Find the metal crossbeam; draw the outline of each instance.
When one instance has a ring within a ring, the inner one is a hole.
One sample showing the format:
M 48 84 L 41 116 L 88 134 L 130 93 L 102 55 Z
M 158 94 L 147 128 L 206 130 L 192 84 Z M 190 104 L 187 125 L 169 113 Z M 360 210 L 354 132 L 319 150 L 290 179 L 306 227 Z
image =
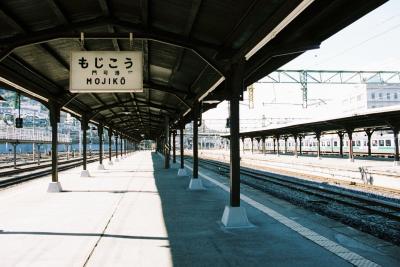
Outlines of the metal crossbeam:
M 303 108 L 307 108 L 308 104 L 307 91 L 307 85 L 310 84 L 391 84 L 400 83 L 400 71 L 360 71 L 328 70 L 276 70 L 265 77 L 256 83 L 279 83 L 300 84 L 303 97 Z
M 304 82 L 308 84 L 377 84 L 400 83 L 400 71 L 360 71 L 328 70 L 276 70 L 262 79 L 257 83 L 294 83 L 303 84 Z

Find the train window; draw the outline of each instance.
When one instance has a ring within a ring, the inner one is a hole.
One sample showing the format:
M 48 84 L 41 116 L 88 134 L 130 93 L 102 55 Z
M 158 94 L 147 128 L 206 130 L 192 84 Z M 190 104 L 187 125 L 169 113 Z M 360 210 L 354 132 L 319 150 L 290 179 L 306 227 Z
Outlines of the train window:
M 323 140 L 322 145 L 323 146 L 325 146 L 325 142 Z
M 330 141 L 328 141 L 327 144 L 327 146 L 330 146 Z
M 398 99 L 398 93 L 396 91 L 394 94 L 394 99 Z
M 361 141 L 359 139 L 356 143 L 357 146 L 361 146 Z
M 352 141 L 352 145 L 355 146 L 355 141 Z
M 379 99 L 382 99 L 383 98 L 383 94 L 381 93 L 379 93 Z
M 387 139 L 389 140 L 385 140 L 385 145 L 390 147 L 391 145 L 391 140 Z
M 349 141 L 346 141 L 346 146 L 350 145 L 349 144 Z
M 378 142 L 377 140 L 372 140 L 372 146 L 377 146 Z
M 379 146 L 384 146 L 384 140 L 379 140 Z
M 338 142 L 336 141 L 333 142 L 333 143 L 336 148 L 338 146 Z
M 390 100 L 390 93 L 387 93 L 387 99 Z
M 367 146 L 367 141 L 365 139 L 363 143 L 365 143 L 362 145 Z
M 371 93 L 371 99 L 375 99 L 375 93 Z

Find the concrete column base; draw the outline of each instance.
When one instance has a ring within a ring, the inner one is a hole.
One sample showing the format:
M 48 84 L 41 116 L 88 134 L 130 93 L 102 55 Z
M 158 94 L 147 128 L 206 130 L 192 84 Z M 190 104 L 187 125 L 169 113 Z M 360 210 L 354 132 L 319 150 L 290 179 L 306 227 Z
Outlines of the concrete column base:
M 177 175 L 180 176 L 187 176 L 188 175 L 186 169 L 184 168 L 179 168 L 178 173 Z
M 47 192 L 52 193 L 58 192 L 62 192 L 62 188 L 60 182 L 50 182 L 48 187 Z
M 82 170 L 81 173 L 80 177 L 90 177 L 90 174 L 88 170 Z
M 205 188 L 203 186 L 201 179 L 199 178 L 193 179 L 195 178 L 191 178 L 188 189 L 191 190 L 195 191 L 198 190 L 205 190 Z
M 113 163 L 110 159 L 108 162 L 108 165 L 113 165 Z
M 349 162 L 354 162 L 354 158 L 349 158 L 349 160 L 348 158 Z
M 176 163 L 172 163 L 171 166 L 171 168 L 177 169 L 180 168 L 180 164 L 179 164 L 175 162 Z
M 227 228 L 245 228 L 252 227 L 252 224 L 249 222 L 245 208 L 241 207 L 239 207 L 225 206 L 225 207 L 221 221 L 223 225 Z
M 99 170 L 105 170 L 105 168 L 103 164 L 99 164 L 97 168 Z
M 323 159 L 319 156 L 316 158 L 319 160 Z
M 117 158 L 113 161 L 115 162 L 119 162 L 119 158 Z
M 393 164 L 393 166 L 400 166 L 400 161 L 394 161 Z

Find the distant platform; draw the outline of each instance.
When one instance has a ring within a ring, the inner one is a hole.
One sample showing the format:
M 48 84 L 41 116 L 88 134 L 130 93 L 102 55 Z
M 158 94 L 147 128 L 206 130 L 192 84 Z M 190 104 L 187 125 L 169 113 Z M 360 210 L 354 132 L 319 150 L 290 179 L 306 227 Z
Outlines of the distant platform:
M 242 204 L 246 209 L 253 227 L 242 229 L 225 229 L 220 222 L 224 208 L 228 201 L 228 180 L 200 167 L 200 176 L 207 190 L 194 192 L 187 189 L 190 177 L 177 177 L 178 168 L 163 169 L 163 159 L 158 154 L 146 151 L 135 153 L 111 166 L 106 164 L 106 170 L 97 170 L 98 162 L 87 165 L 92 177 L 80 178 L 80 167 L 60 173 L 60 180 L 64 193 L 46 193 L 50 177 L 35 180 L 0 191 L 0 266 L 193 266 L 384 266 L 400 266 L 400 248 L 335 221 L 318 215 L 242 185 Z

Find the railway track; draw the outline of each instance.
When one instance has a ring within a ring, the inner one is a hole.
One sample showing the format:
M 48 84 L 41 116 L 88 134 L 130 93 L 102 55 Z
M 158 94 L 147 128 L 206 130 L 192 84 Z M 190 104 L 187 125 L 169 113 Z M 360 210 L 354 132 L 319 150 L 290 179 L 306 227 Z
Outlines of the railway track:
M 0 172 L 0 188 L 6 187 L 27 181 L 45 176 L 51 174 L 51 164 L 41 164 L 43 165 L 29 166 L 25 168 L 15 169 L 4 172 Z M 59 162 L 58 166 L 58 170 L 62 171 L 74 168 L 79 166 L 83 164 L 81 157 L 76 159 L 69 160 L 67 161 Z M 87 163 L 91 163 L 97 161 L 98 161 L 98 157 L 87 158 Z M 109 158 L 108 157 L 103 159 L 105 160 Z
M 339 220 L 347 224 L 374 235 L 392 242 L 396 244 L 400 244 L 400 204 L 394 201 L 379 199 L 353 191 L 317 182 L 301 180 L 293 177 L 269 173 L 253 169 L 241 167 L 241 183 L 253 188 L 290 201 L 295 204 L 311 209 L 329 217 Z M 215 171 L 224 176 L 229 176 L 229 164 L 213 160 L 199 159 L 199 165 L 210 170 Z

